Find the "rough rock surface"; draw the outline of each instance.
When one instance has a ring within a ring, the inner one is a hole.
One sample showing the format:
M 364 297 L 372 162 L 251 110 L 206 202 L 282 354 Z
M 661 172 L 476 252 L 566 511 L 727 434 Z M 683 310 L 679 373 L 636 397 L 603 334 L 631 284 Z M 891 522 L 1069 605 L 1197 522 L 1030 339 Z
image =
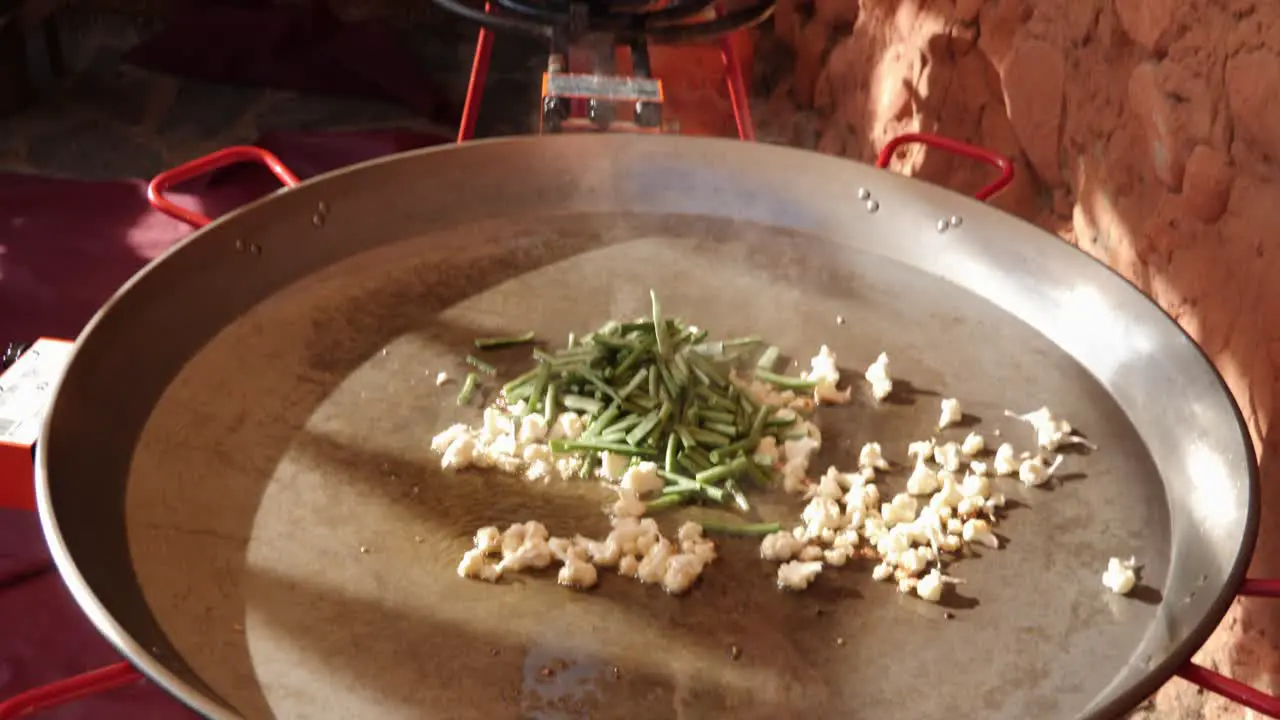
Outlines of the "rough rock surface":
M 997 150 L 1015 159 L 1019 179 L 994 202 L 1039 224 L 1110 264 L 1150 295 L 1194 336 L 1221 370 L 1245 415 L 1262 465 L 1264 510 L 1253 574 L 1280 577 L 1280 456 L 1280 432 L 1270 433 L 1280 371 L 1280 80 L 1280 3 L 1258 0 L 815 0 L 781 0 L 773 27 L 758 40 L 756 90 L 768 96 L 755 107 L 760 139 L 804 146 L 868 161 L 891 136 L 906 131 L 934 132 Z M 1238 601 L 1198 658 L 1203 664 L 1273 693 L 1280 690 L 1280 609 L 1274 600 Z M 1243 709 L 1176 679 L 1134 715 L 1163 718 L 1245 717 Z M 915 148 L 901 154 L 894 168 L 960 190 L 977 189 L 990 169 Z

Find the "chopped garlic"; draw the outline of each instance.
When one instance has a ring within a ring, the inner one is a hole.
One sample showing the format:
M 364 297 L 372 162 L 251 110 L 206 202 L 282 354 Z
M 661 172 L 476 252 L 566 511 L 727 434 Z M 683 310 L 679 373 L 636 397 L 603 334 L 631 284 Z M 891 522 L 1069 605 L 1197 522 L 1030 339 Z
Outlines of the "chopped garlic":
M 805 546 L 805 542 L 797 538 L 790 532 L 780 531 L 765 536 L 761 541 L 760 550 L 761 558 L 773 561 L 789 561 Z
M 852 555 L 852 549 L 847 547 L 837 547 L 828 549 L 823 552 L 823 559 L 826 564 L 835 567 L 841 567 L 845 565 Z
M 694 554 L 679 553 L 671 557 L 666 566 L 666 570 L 661 583 L 664 590 L 669 594 L 678 595 L 687 592 L 699 578 L 706 564 L 701 558 Z
M 441 465 L 443 469 L 452 470 L 464 469 L 473 463 L 476 451 L 476 443 L 474 439 L 468 436 L 461 436 L 452 442 L 442 456 Z
M 893 391 L 893 382 L 890 375 L 889 359 L 886 353 L 881 353 L 873 364 L 869 366 L 864 375 L 866 381 L 870 384 L 873 397 L 878 401 L 884 401 Z
M 933 453 L 934 461 L 948 471 L 955 472 L 960 469 L 963 458 L 960 446 L 954 442 L 949 442 L 935 447 Z
M 989 523 L 979 519 L 970 519 L 963 524 L 962 537 L 965 542 L 981 545 L 994 549 L 999 549 L 999 540 L 992 531 Z
M 619 488 L 618 493 L 618 499 L 612 506 L 612 512 L 614 516 L 619 518 L 626 517 L 640 517 L 644 515 L 647 509 L 644 502 L 640 500 L 636 492 L 628 488 Z
M 963 413 L 960 402 L 954 398 L 944 398 L 941 402 L 941 409 L 938 424 L 938 429 L 944 429 L 960 422 L 963 417 Z
M 872 578 L 876 581 L 886 581 L 892 578 L 894 573 L 894 567 L 891 565 L 884 562 L 881 562 L 874 567 L 872 571 Z
M 953 479 L 950 476 L 941 481 L 941 489 L 936 492 L 930 499 L 930 506 L 936 510 L 943 508 L 954 508 L 963 500 L 964 496 Z
M 918 461 L 906 483 L 906 491 L 911 495 L 919 496 L 931 494 L 938 490 L 940 484 L 938 476 L 924 461 Z
M 841 529 L 844 525 L 844 512 L 836 500 L 824 497 L 814 497 L 803 510 L 801 518 L 804 524 L 806 538 L 810 539 L 820 537 L 823 531 L 828 529 L 834 531 Z
M 821 572 L 824 566 L 821 561 L 804 562 L 800 561 L 790 561 L 779 566 L 777 574 L 777 583 L 780 589 L 799 591 L 806 589 Z
M 924 571 L 927 566 L 927 562 L 919 553 L 916 548 L 909 548 L 900 555 L 898 563 L 898 567 L 910 575 L 917 575 Z
M 759 442 L 753 452 L 756 457 L 760 457 L 766 459 L 770 465 L 777 463 L 779 458 L 779 451 L 776 438 L 771 435 L 765 435 Z
M 991 468 L 989 464 L 985 462 L 975 460 L 969 463 L 969 469 L 973 474 L 985 476 L 991 474 Z
M 1135 569 L 1137 565 L 1136 560 L 1132 558 L 1125 560 L 1115 557 L 1109 559 L 1106 571 L 1102 575 L 1102 584 L 1113 593 L 1124 595 L 1128 594 L 1136 586 L 1136 574 Z
M 961 443 L 961 452 L 967 457 L 971 458 L 983 452 L 986 446 L 985 439 L 981 434 L 974 432 L 970 432 Z
M 816 382 L 813 393 L 814 402 L 846 403 L 851 399 L 851 387 L 842 391 L 837 388 L 837 384 L 840 378 L 840 373 L 836 366 L 837 358 L 827 345 L 822 345 L 818 354 L 810 360 L 811 369 L 802 376 L 807 380 Z
M 675 554 L 671 543 L 666 537 L 659 537 L 656 544 L 649 549 L 641 560 L 637 572 L 637 577 L 642 583 L 651 584 L 661 584 L 666 576 L 667 569 L 671 559 Z
M 500 552 L 502 548 L 502 535 L 498 528 L 493 526 L 479 528 L 473 537 L 474 548 L 484 554 Z
M 588 589 L 595 586 L 598 582 L 598 573 L 596 567 L 589 561 L 571 553 L 567 557 L 558 574 L 557 580 L 560 585 L 577 589 Z
M 933 456 L 935 445 L 934 439 L 911 442 L 908 446 L 907 455 L 910 458 L 914 458 L 918 461 L 926 460 Z
M 1045 466 L 1043 457 L 1035 456 L 1022 462 L 1018 471 L 1019 480 L 1027 487 L 1037 487 L 1046 483 L 1056 471 L 1064 460 L 1064 456 L 1058 456 L 1051 465 Z
M 438 387 L 443 385 L 450 381 L 450 376 L 446 372 L 442 371 L 436 375 L 435 383 Z
M 986 476 L 974 474 L 967 474 L 960 486 L 960 491 L 964 497 L 980 497 L 984 498 L 990 494 L 990 481 Z
M 1004 443 L 999 446 L 994 457 L 993 465 L 996 475 L 1001 476 L 1005 476 L 1017 474 L 1019 469 L 1019 463 L 1012 445 L 1008 443 Z
M 841 482 L 845 477 L 832 465 L 816 486 L 811 487 L 805 494 L 809 497 L 822 497 L 833 501 L 841 499 L 845 492 Z
M 620 575 L 634 578 L 638 576 L 640 560 L 634 555 L 627 555 L 620 558 L 618 565 L 618 571 Z
M 940 572 L 935 568 L 917 582 L 915 588 L 916 594 L 922 599 L 928 602 L 935 603 L 940 602 L 943 591 L 944 579 Z
M 492 582 L 496 582 L 501 578 L 502 572 L 499 567 L 489 563 L 486 559 L 485 551 L 478 549 L 474 549 L 465 553 L 457 569 L 458 575 L 463 578 L 476 579 Z
M 577 413 L 571 412 L 564 412 L 557 416 L 555 425 L 551 429 L 549 435 L 549 439 L 577 439 L 585 430 L 585 423 Z
M 919 503 L 913 497 L 905 493 L 900 493 L 893 498 L 891 502 L 882 504 L 881 512 L 885 525 L 891 528 L 896 524 L 912 522 L 915 518 Z
M 665 484 L 663 479 L 658 474 L 658 467 L 654 462 L 642 461 L 626 470 L 621 480 L 621 487 L 630 489 L 640 496 L 662 490 Z
M 806 545 L 797 555 L 797 560 L 804 562 L 821 561 L 824 557 L 824 552 L 822 548 L 816 545 Z
M 611 482 L 617 483 L 621 481 L 630 461 L 628 456 L 616 453 L 606 451 L 601 453 L 600 472 L 603 477 Z
M 859 453 L 858 465 L 860 469 L 882 470 L 886 470 L 890 469 L 890 465 L 887 460 L 883 457 L 881 444 L 877 442 L 870 442 L 863 445 Z
M 514 552 L 508 554 L 504 553 L 504 557 L 498 564 L 498 570 L 502 572 L 517 572 L 527 569 L 541 569 L 550 565 L 553 557 L 546 538 L 528 536 Z
M 1035 433 L 1038 445 L 1042 448 L 1049 451 L 1055 451 L 1060 447 L 1068 445 L 1080 445 L 1096 450 L 1096 446 L 1081 436 L 1074 434 L 1072 426 L 1065 420 L 1055 417 L 1047 407 L 1042 407 L 1037 410 L 1021 414 L 1006 410 L 1005 415 L 1029 423 Z

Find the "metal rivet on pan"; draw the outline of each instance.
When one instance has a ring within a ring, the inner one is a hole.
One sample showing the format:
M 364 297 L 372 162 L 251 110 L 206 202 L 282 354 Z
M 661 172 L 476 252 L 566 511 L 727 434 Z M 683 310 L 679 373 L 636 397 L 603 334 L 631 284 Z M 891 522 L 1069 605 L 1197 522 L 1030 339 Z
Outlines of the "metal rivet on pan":
M 950 225 L 948 220 L 944 218 L 944 219 L 939 220 L 936 227 L 939 233 L 945 233 L 949 229 Z
M 317 227 L 322 227 L 325 223 L 326 216 L 324 214 L 317 212 L 312 219 L 312 224 Z
M 960 216 L 954 215 L 950 217 L 949 222 L 952 227 L 961 227 L 963 220 Z
M 241 239 L 237 238 L 234 243 L 234 247 L 237 252 L 241 252 L 245 251 L 246 247 L 245 242 Z
M 261 255 L 262 249 L 259 245 L 255 243 L 256 244 L 250 244 L 249 247 L 250 252 L 254 255 Z
M 873 199 L 869 199 L 866 203 L 866 210 L 870 213 L 874 213 L 878 211 L 879 207 L 879 202 Z
M 865 188 L 859 188 L 857 191 L 857 195 L 860 200 L 868 200 L 871 196 L 870 191 Z

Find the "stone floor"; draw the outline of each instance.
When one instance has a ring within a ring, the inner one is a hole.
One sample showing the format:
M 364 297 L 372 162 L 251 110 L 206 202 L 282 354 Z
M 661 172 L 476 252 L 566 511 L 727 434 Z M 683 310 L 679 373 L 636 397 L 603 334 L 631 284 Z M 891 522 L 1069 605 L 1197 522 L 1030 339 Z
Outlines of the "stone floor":
M 392 127 L 456 134 L 456 125 L 428 121 L 395 104 L 205 83 L 157 74 L 121 63 L 123 53 L 157 29 L 154 24 L 118 15 L 78 13 L 64 18 L 60 26 L 71 76 L 19 114 L 0 119 L 0 171 L 32 172 L 93 180 L 151 176 L 161 170 L 220 147 L 251 141 L 266 131 Z M 477 129 L 479 137 L 528 133 L 535 117 L 539 74 L 546 58 L 522 38 L 504 38 L 496 44 L 485 101 Z M 474 45 L 474 33 L 412 31 L 414 50 L 455 107 L 462 106 Z

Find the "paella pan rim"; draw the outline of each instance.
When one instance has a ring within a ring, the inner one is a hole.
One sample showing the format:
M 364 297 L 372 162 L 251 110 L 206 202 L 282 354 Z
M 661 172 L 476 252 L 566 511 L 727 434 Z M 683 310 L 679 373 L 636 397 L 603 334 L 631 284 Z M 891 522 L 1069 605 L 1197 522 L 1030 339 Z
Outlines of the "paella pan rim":
M 1242 412 L 1224 379 L 1202 349 L 1181 326 L 1162 312 L 1162 316 L 1194 347 L 1206 370 L 1211 372 L 1232 410 L 1248 470 L 1243 535 L 1233 564 L 1225 572 L 1226 580 L 1200 617 L 1163 658 L 1104 706 L 1089 709 L 1094 716 L 1117 716 L 1140 704 L 1173 676 L 1209 638 L 1227 612 L 1246 573 L 1255 548 L 1260 517 L 1260 482 L 1256 456 Z M 47 444 L 41 443 L 37 450 L 35 475 L 37 510 L 54 563 L 76 601 L 93 625 L 135 668 L 192 709 L 206 717 L 231 720 L 239 716 L 171 672 L 155 656 L 126 631 L 98 597 L 77 566 L 56 517 L 48 471 Z M 306 180 L 299 189 L 320 184 L 337 177 L 404 160 L 444 152 L 455 153 L 497 145 L 518 149 L 522 145 L 557 143 L 567 146 L 559 152 L 581 154 L 595 152 L 612 143 L 677 143 L 700 147 L 742 143 L 731 139 L 658 136 L 565 135 L 561 136 L 525 136 L 474 141 L 461 145 L 443 145 L 405 152 L 352 165 Z M 278 193 L 262 197 L 220 217 L 206 227 L 198 229 L 142 269 L 113 295 L 86 325 L 76 341 L 68 367 L 73 368 L 82 347 L 94 337 L 94 330 L 131 289 L 172 255 L 232 219 L 253 212 L 277 199 Z M 933 192 L 946 192 L 971 215 L 997 212 L 1033 233 L 1061 241 L 1047 232 L 978 201 L 943 188 L 932 187 Z M 881 170 L 876 180 L 907 194 L 927 183 Z M 1153 300 L 1108 265 L 1076 248 L 1153 308 L 1159 309 Z M 63 381 L 59 381 L 41 436 L 51 434 Z M 779 153 L 807 152 L 792 148 L 754 144 L 749 152 Z M 816 161 L 836 165 L 851 163 L 846 159 L 827 156 Z

